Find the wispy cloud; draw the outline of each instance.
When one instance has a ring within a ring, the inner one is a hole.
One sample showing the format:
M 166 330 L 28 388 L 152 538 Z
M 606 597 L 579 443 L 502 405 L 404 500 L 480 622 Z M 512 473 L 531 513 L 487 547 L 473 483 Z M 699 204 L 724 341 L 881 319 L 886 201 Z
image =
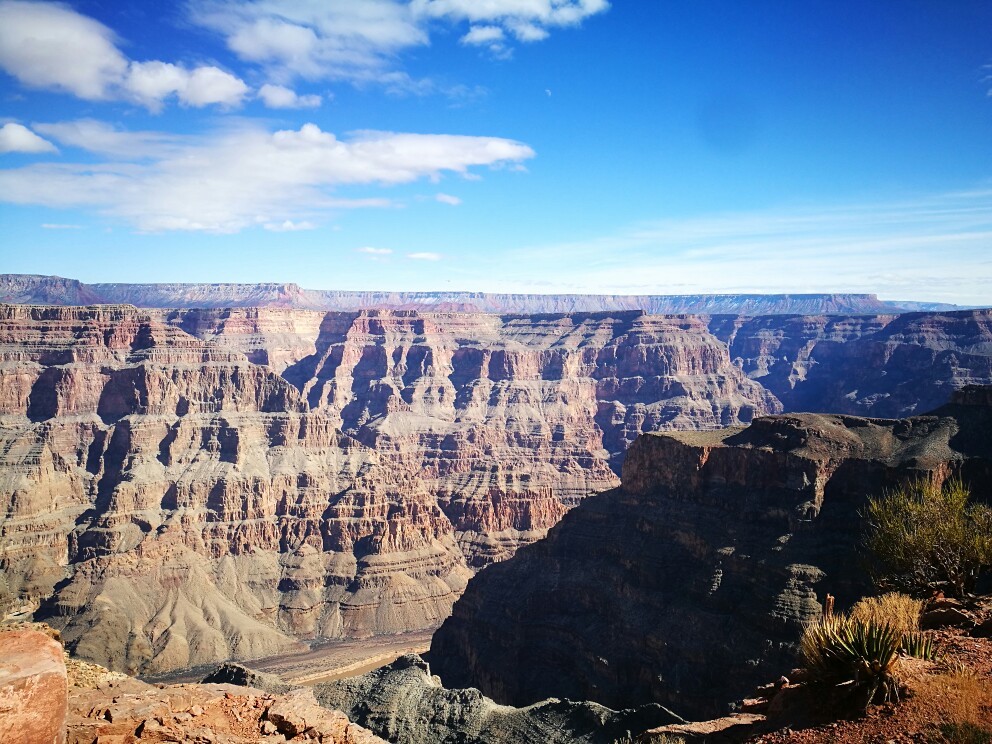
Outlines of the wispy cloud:
M 992 245 L 992 190 L 978 190 L 966 193 L 945 194 L 897 202 L 801 207 L 644 223 L 586 241 L 525 247 L 500 258 L 502 265 L 512 267 L 501 286 L 489 288 L 508 290 L 534 278 L 550 279 L 558 291 L 663 294 L 770 292 L 869 292 L 896 299 L 925 299 L 992 304 L 992 266 L 984 262 Z
M 455 206 L 459 205 L 463 202 L 459 197 L 443 193 L 437 193 L 435 196 L 435 200 L 441 203 Z
M 76 230 L 83 229 L 83 225 L 72 224 L 44 223 L 40 224 L 43 229 L 54 230 Z
M 434 262 L 442 260 L 443 256 L 441 254 L 434 252 L 414 252 L 406 254 L 407 258 L 414 260 L 430 261 Z
M 389 255 L 393 253 L 392 249 L 376 247 L 366 246 L 357 249 L 357 252 L 377 256 L 382 256 Z
M 346 199 L 333 194 L 344 186 L 405 184 L 423 178 L 438 180 L 443 173 L 470 174 L 473 167 L 499 167 L 529 158 L 535 153 L 525 144 L 501 138 L 364 131 L 343 140 L 311 123 L 298 129 L 271 132 L 243 123 L 234 128 L 196 136 L 166 136 L 151 132 L 124 132 L 90 121 L 36 125 L 36 129 L 67 145 L 117 159 L 94 163 L 45 162 L 0 171 L 0 199 L 9 203 L 88 208 L 126 221 L 143 231 L 185 230 L 230 233 L 258 224 L 286 230 L 285 225 L 307 224 L 314 216 L 331 210 L 388 206 L 389 200 L 378 198 Z

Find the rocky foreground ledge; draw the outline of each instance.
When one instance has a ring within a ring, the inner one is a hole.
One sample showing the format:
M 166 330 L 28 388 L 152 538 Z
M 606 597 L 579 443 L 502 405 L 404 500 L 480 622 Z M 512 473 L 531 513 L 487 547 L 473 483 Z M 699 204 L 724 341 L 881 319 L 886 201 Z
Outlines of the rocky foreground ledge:
M 591 700 L 613 707 L 658 702 L 696 720 L 720 716 L 758 684 L 791 668 L 804 623 L 822 613 L 820 601 L 829 591 L 842 609 L 870 590 L 858 553 L 865 499 L 910 478 L 960 476 L 978 499 L 990 500 L 992 485 L 992 387 L 967 386 L 950 403 L 928 415 L 896 420 L 835 415 L 795 414 L 759 418 L 746 428 L 642 436 L 627 453 L 621 487 L 588 499 L 567 514 L 546 538 L 476 576 L 432 641 L 433 666 L 448 687 L 476 687 L 499 702 L 524 705 L 552 696 Z
M 30 628 L 10 630 L 8 625 L 0 635 L 0 740 L 5 744 L 118 744 L 189 742 L 200 744 L 284 744 L 291 741 L 325 744 L 384 744 L 383 740 L 349 720 L 343 712 L 319 706 L 311 688 L 289 689 L 276 681 L 272 691 L 243 685 L 248 679 L 233 680 L 241 684 L 221 683 L 171 685 L 154 685 L 64 656 L 62 646 L 50 628 L 43 632 Z

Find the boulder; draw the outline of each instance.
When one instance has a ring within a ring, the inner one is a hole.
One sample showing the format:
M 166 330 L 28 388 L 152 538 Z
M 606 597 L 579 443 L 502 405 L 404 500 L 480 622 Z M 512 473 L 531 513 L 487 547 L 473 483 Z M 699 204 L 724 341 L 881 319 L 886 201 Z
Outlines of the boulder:
M 61 744 L 65 743 L 68 686 L 62 646 L 46 634 L 31 629 L 0 633 L 0 740 L 6 744 Z

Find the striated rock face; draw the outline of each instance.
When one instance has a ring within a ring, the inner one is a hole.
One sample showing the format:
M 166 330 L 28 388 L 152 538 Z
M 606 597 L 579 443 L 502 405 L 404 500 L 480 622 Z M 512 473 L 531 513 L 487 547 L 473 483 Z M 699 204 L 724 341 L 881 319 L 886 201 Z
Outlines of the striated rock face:
M 798 414 L 759 418 L 749 426 L 710 432 L 653 434 L 640 437 L 626 455 L 622 487 L 582 501 L 540 542 L 521 549 L 512 559 L 479 573 L 434 638 L 430 658 L 448 687 L 476 686 L 499 702 L 521 705 L 552 696 L 595 700 L 609 706 L 657 701 L 697 720 L 718 714 L 764 679 L 790 667 L 803 623 L 821 613 L 820 599 L 829 591 L 843 607 L 868 589 L 856 552 L 863 524 L 858 515 L 868 497 L 909 478 L 961 476 L 978 498 L 992 499 L 992 411 L 987 390 L 970 388 L 935 413 L 897 421 L 834 415 Z
M 898 417 L 929 411 L 947 401 L 953 391 L 969 384 L 988 384 L 992 379 L 992 310 L 952 313 L 913 313 L 896 316 L 800 316 L 749 318 L 720 316 L 710 319 L 710 330 L 728 345 L 730 356 L 740 364 L 749 377 L 759 382 L 780 400 L 787 411 L 846 412 L 854 415 Z
M 280 374 L 289 366 L 314 353 L 316 341 L 324 314 L 305 310 L 285 310 L 275 311 L 251 307 L 239 308 L 207 309 L 200 308 L 163 310 L 156 312 L 150 311 L 149 316 L 176 327 L 202 341 L 239 352 L 254 364 L 265 365 Z
M 445 689 L 418 655 L 406 655 L 390 665 L 361 676 L 315 686 L 314 692 L 321 705 L 342 710 L 353 720 L 391 742 L 402 744 L 436 743 L 453 744 L 469 741 L 479 744 L 527 744 L 534 742 L 569 744 L 573 742 L 612 744 L 617 741 L 625 741 L 648 728 L 680 720 L 659 705 L 646 705 L 637 709 L 615 711 L 595 703 L 553 699 L 545 700 L 525 708 L 514 708 L 497 704 L 474 689 Z
M 0 740 L 8 744 L 63 744 L 66 740 L 65 731 L 67 711 L 67 678 L 61 645 L 44 633 L 32 630 L 0 631 Z
M 387 458 L 418 471 L 436 485 L 438 498 L 472 564 L 482 565 L 510 554 L 520 544 L 531 541 L 560 519 L 565 507 L 591 493 L 611 487 L 618 481 L 608 465 L 617 466 L 628 444 L 642 431 L 677 428 L 710 428 L 779 409 L 776 399 L 742 374 L 699 318 L 664 318 L 631 313 L 542 316 L 436 315 L 400 311 L 370 311 L 359 315 L 329 313 L 322 324 L 315 355 L 286 370 L 283 376 L 299 388 L 312 409 L 328 410 L 342 430 Z
M 269 369 L 249 363 L 242 355 L 205 342 L 126 307 L 71 308 L 2 308 L 0 388 L 5 392 L 0 423 L 0 558 L 7 583 L 26 597 L 47 598 L 40 614 L 63 629 L 63 639 L 81 656 L 120 670 L 154 672 L 232 657 L 249 658 L 293 649 L 296 638 L 358 636 L 432 626 L 442 620 L 470 574 L 449 522 L 422 479 L 343 434 L 323 411 L 308 411 L 297 390 Z

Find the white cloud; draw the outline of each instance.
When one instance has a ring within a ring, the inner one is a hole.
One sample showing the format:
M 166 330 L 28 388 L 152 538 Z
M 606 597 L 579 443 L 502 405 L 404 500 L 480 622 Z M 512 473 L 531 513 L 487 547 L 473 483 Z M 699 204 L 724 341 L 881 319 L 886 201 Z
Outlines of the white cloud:
M 216 67 L 209 66 L 195 68 L 190 74 L 186 86 L 178 92 L 179 99 L 184 103 L 197 107 L 201 107 L 212 104 L 220 104 L 226 106 L 233 106 L 238 105 L 249 90 L 247 85 L 238 78 Z
M 524 21 L 511 21 L 507 24 L 519 41 L 526 42 L 534 42 L 544 40 L 551 34 L 544 28 L 532 23 Z
M 435 90 L 432 80 L 413 80 L 395 68 L 397 56 L 403 51 L 430 44 L 430 31 L 440 23 L 455 27 L 470 26 L 461 39 L 464 44 L 485 46 L 497 56 L 509 56 L 508 36 L 525 43 L 546 39 L 551 29 L 578 25 L 588 17 L 608 10 L 607 0 L 326 0 L 318 3 L 313 0 L 192 0 L 192 21 L 219 33 L 226 41 L 228 48 L 243 60 L 263 67 L 268 77 L 284 84 L 294 78 L 344 80 L 359 84 L 380 84 L 390 90 L 414 93 Z
M 124 89 L 141 104 L 154 111 L 160 110 L 163 100 L 174 94 L 182 104 L 196 107 L 202 107 L 213 104 L 230 107 L 239 105 L 250 89 L 241 79 L 214 66 L 201 66 L 190 71 L 180 66 L 159 61 L 132 63 L 123 84 Z
M 56 230 L 76 230 L 83 229 L 83 225 L 72 224 L 46 223 L 42 223 L 41 226 L 43 229 Z
M 191 14 L 194 21 L 221 34 L 231 50 L 243 60 L 262 65 L 273 80 L 285 82 L 297 77 L 308 79 L 334 79 L 375 83 L 378 75 L 391 69 L 394 55 L 401 50 L 428 44 L 428 36 L 406 4 L 395 0 L 330 0 L 323 2 L 308 0 L 283 0 L 277 4 L 263 0 L 193 0 Z
M 316 225 L 308 221 L 295 222 L 291 220 L 285 220 L 280 223 L 266 223 L 263 225 L 264 229 L 274 232 L 285 232 L 306 231 L 316 229 Z
M 406 254 L 408 259 L 431 261 L 439 261 L 443 258 L 441 254 L 434 252 L 415 252 Z
M 98 22 L 82 15 L 61 4 L 3 0 L 0 4 L 0 66 L 27 86 L 61 90 L 88 100 L 103 100 L 113 97 L 112 90 L 123 78 L 128 68 L 128 61 L 115 45 L 113 32 Z
M 469 32 L 461 38 L 461 43 L 487 47 L 496 57 L 508 57 L 511 51 L 506 42 L 508 33 L 521 42 L 535 42 L 547 39 L 552 28 L 577 26 L 587 17 L 604 12 L 610 8 L 607 0 L 412 0 L 411 7 L 416 15 L 457 23 L 468 21 L 471 25 Z
M 498 26 L 493 26 L 482 25 L 478 26 L 472 26 L 469 31 L 460 40 L 461 44 L 472 45 L 489 45 L 495 42 L 501 42 L 505 39 L 505 34 L 502 28 Z
M 202 66 L 189 70 L 182 66 L 160 61 L 131 61 L 118 49 L 113 31 L 97 21 L 58 3 L 29 2 L 25 0 L 0 0 L 0 66 L 27 86 L 66 92 L 86 100 L 132 100 L 157 112 L 166 98 L 175 95 L 183 104 L 199 107 L 214 104 L 236 106 L 248 92 L 248 86 L 238 78 L 214 66 Z
M 183 230 L 235 232 L 253 225 L 293 225 L 329 210 L 387 206 L 389 201 L 379 198 L 350 199 L 333 196 L 335 190 L 351 185 L 398 184 L 425 178 L 438 179 L 445 171 L 468 175 L 474 166 L 502 167 L 534 156 L 532 149 L 518 142 L 501 138 L 380 132 L 361 132 L 344 141 L 312 124 L 275 133 L 247 126 L 198 136 L 165 138 L 154 132 L 124 132 L 86 121 L 35 126 L 59 142 L 117 158 L 96 164 L 44 163 L 0 171 L 0 200 L 18 204 L 89 208 L 127 221 L 144 231 Z
M 0 153 L 18 152 L 23 153 L 50 153 L 59 151 L 52 143 L 39 136 L 23 125 L 11 122 L 0 127 Z
M 34 125 L 36 130 L 55 139 L 66 146 L 75 147 L 101 155 L 129 160 L 156 159 L 178 156 L 189 141 L 178 136 L 158 132 L 142 131 L 134 132 L 117 129 L 106 123 L 91 119 L 82 119 L 72 121 L 53 123 L 41 123 Z
M 435 196 L 435 200 L 442 203 L 454 206 L 460 205 L 462 201 L 459 197 L 443 193 L 437 193 Z
M 393 253 L 392 249 L 386 248 L 381 248 L 366 246 L 366 247 L 357 248 L 357 252 L 363 253 L 371 255 L 389 255 Z
M 124 84 L 127 90 L 136 98 L 138 102 L 154 110 L 160 107 L 163 99 L 185 89 L 188 83 L 189 76 L 186 70 L 173 64 L 159 61 L 152 61 L 144 63 L 136 62 L 132 63 Z
M 313 94 L 300 96 L 295 91 L 279 85 L 265 84 L 258 90 L 258 96 L 267 107 L 277 109 L 300 108 L 314 108 L 320 106 L 322 100 L 320 95 Z

